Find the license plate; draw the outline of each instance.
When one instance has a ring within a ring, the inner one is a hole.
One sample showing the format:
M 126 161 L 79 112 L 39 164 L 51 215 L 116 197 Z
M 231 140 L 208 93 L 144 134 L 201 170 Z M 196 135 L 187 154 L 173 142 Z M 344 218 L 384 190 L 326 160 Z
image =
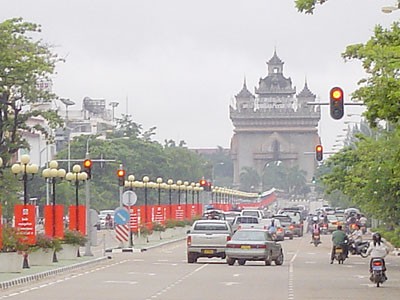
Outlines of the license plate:
M 373 270 L 376 271 L 382 271 L 383 267 L 381 266 L 373 266 Z
M 204 249 L 203 252 L 205 254 L 214 254 L 214 250 L 212 249 Z
M 251 249 L 251 246 L 249 245 L 241 245 L 241 249 Z
M 340 248 L 336 248 L 335 252 L 337 253 L 341 253 L 344 251 Z

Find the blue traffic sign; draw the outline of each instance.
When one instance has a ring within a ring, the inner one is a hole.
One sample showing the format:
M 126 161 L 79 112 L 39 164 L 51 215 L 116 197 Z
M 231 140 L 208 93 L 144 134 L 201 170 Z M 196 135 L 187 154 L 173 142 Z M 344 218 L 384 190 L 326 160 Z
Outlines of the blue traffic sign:
M 118 225 L 124 225 L 128 223 L 129 221 L 129 212 L 126 208 L 122 207 L 115 209 L 114 216 L 114 222 Z

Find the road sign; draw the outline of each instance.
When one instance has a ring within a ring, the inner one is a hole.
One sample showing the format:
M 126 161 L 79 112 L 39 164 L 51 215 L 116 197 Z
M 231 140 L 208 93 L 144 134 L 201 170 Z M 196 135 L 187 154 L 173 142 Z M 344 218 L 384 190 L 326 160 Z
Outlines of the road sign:
M 121 208 L 117 208 L 114 213 L 114 222 L 118 225 L 124 225 L 128 223 L 129 221 L 130 216 L 129 215 L 129 211 L 125 208 L 123 207 L 119 207 Z
M 122 203 L 127 206 L 131 206 L 135 205 L 135 204 L 137 200 L 137 196 L 135 192 L 128 190 L 129 191 L 125 191 L 122 196 Z

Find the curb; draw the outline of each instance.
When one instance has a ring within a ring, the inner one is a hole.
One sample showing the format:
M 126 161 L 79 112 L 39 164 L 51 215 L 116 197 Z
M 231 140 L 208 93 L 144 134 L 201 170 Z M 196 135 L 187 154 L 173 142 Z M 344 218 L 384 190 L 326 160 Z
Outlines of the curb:
M 63 267 L 47 271 L 18 278 L 2 282 L 0 282 L 0 290 L 4 290 L 15 286 L 28 283 L 33 281 L 37 281 L 41 279 L 43 279 L 50 276 L 56 275 L 63 272 L 73 270 L 81 267 L 99 262 L 108 259 L 108 257 L 101 257 L 95 259 Z

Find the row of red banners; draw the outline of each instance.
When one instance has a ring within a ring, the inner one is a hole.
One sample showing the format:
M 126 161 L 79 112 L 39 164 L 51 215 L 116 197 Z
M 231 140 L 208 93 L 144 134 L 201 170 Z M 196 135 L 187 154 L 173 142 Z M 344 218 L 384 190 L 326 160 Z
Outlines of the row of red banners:
M 130 213 L 130 224 L 132 232 L 137 232 L 140 224 L 151 228 L 153 222 L 164 224 L 168 219 L 179 220 L 192 219 L 202 214 L 202 204 L 185 204 L 179 205 L 161 205 L 133 206 L 129 209 Z M 23 241 L 30 246 L 36 243 L 36 206 L 30 205 L 19 204 L 14 206 L 15 226 L 23 236 Z M 45 235 L 62 239 L 64 236 L 65 225 L 64 214 L 64 205 L 46 205 L 44 208 L 44 231 Z M 86 236 L 86 208 L 83 204 L 78 206 L 70 206 L 68 212 L 69 224 L 68 226 L 69 230 L 75 230 L 80 232 Z M 2 230 L 3 222 L 1 219 L 0 226 L 0 250 L 2 247 Z M 1 204 L 0 207 L 0 216 L 2 216 L 1 211 Z

